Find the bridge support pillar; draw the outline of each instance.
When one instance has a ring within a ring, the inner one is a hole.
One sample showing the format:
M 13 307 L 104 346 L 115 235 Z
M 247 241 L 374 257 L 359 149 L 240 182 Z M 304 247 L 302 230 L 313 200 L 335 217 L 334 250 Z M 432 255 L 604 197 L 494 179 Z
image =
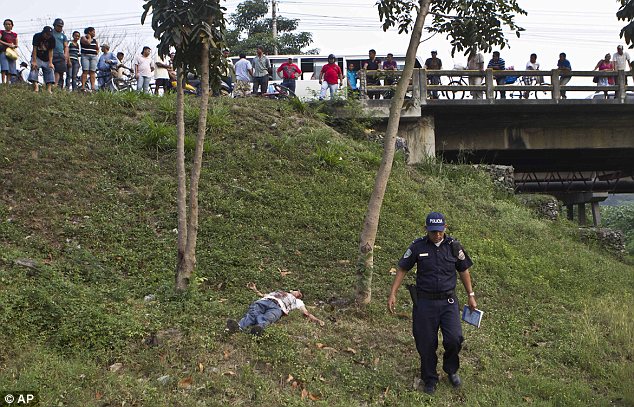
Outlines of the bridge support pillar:
M 567 219 L 571 221 L 575 220 L 574 219 L 574 205 L 570 204 L 568 204 L 567 206 L 566 204 L 567 212 Z
M 594 200 L 591 204 L 591 208 L 593 219 L 593 225 L 596 227 L 600 226 L 601 220 L 600 207 L 599 202 L 594 202 Z
M 435 157 L 435 123 L 433 115 L 424 115 L 414 121 L 409 121 L 401 122 L 399 129 L 399 136 L 406 140 L 409 151 L 409 155 L 408 164 L 412 165 L 419 163 L 426 158 Z
M 587 223 L 585 209 L 585 203 L 579 203 L 578 205 L 577 203 L 578 213 L 578 221 L 580 226 L 585 226 Z

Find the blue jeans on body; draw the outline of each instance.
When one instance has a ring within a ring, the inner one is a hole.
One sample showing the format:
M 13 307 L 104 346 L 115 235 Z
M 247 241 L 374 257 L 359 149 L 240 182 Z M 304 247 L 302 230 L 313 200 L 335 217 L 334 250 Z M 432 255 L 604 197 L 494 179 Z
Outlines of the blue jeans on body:
M 17 75 L 16 60 L 13 60 L 7 57 L 5 52 L 1 52 L 0 55 L 0 70 L 3 72 L 13 76 Z
M 67 68 L 66 77 L 66 89 L 79 90 L 79 84 L 77 80 L 77 76 L 79 72 L 80 64 L 79 59 L 70 59 L 72 65 Z
M 296 80 L 292 79 L 284 79 L 281 84 L 281 85 L 286 87 L 292 91 L 295 92 L 296 88 Z
M 110 69 L 106 70 L 102 70 L 98 69 L 97 74 L 98 85 L 98 89 L 103 90 L 112 90 L 111 84 L 112 76 L 111 71 Z
M 329 82 L 323 81 L 321 87 L 320 96 L 320 100 L 326 99 L 325 98 L 328 90 L 330 93 L 330 98 L 334 100 L 335 94 L 339 88 L 339 84 L 338 83 L 332 84 L 327 83 Z
M 251 304 L 246 314 L 239 322 L 239 326 L 241 330 L 244 330 L 250 326 L 258 325 L 264 329 L 264 328 L 280 319 L 283 313 L 278 303 L 273 300 L 265 299 L 261 299 Z
M 51 84 L 55 82 L 54 69 L 49 67 L 48 62 L 37 58 L 36 59 L 37 68 L 30 71 L 29 75 L 28 80 L 33 83 L 37 83 L 38 79 L 39 69 L 42 69 L 43 77 L 45 84 Z
M 150 85 L 151 77 L 145 76 L 141 76 L 141 74 L 137 80 L 137 91 L 142 91 L 145 93 L 150 93 Z

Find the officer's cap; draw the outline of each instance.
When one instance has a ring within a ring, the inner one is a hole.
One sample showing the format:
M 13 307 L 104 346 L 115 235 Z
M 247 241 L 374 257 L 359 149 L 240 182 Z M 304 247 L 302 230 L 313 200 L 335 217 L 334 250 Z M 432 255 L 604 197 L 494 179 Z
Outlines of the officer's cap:
M 431 212 L 427 215 L 426 222 L 426 227 L 427 231 L 444 231 L 446 224 L 444 215 L 438 212 Z

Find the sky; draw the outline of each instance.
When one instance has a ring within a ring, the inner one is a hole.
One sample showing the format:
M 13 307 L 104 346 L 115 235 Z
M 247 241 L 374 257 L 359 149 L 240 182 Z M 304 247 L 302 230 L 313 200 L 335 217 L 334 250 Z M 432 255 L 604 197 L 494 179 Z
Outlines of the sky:
M 617 20 L 615 14 L 619 6 L 617 0 L 519 0 L 519 4 L 528 12 L 528 16 L 517 16 L 517 23 L 526 29 L 519 39 L 509 32 L 510 47 L 500 51 L 508 66 L 523 70 L 531 52 L 537 53 L 542 69 L 554 69 L 559 52 L 566 52 L 574 70 L 592 70 L 598 61 L 607 53 L 615 53 L 617 45 L 623 43 L 619 36 L 620 29 L 626 24 Z M 373 48 L 380 54 L 405 54 L 408 43 L 408 35 L 399 35 L 396 31 L 382 32 L 374 0 L 278 0 L 279 15 L 300 20 L 299 29 L 313 33 L 314 44 L 310 48 L 319 48 L 322 54 L 366 54 L 368 49 Z M 1 19 L 10 18 L 16 23 L 14 29 L 19 35 L 22 56 L 27 58 L 32 35 L 46 24 L 52 25 L 53 18 L 60 17 L 65 20 L 65 30 L 69 35 L 74 29 L 82 32 L 86 26 L 95 26 L 98 41 L 101 33 L 117 34 L 139 46 L 156 44 L 148 21 L 144 27 L 140 23 L 143 0 L 111 0 L 102 2 L 75 0 L 31 0 L 3 15 Z M 418 55 L 426 59 L 432 49 L 437 49 L 444 68 L 449 69 L 456 63 L 466 63 L 466 57 L 459 55 L 451 58 L 449 42 L 438 34 L 428 40 L 429 34 L 423 33 L 424 42 L 419 47 Z M 241 0 L 228 0 L 223 2 L 229 14 L 233 12 Z M 484 55 L 487 62 L 491 55 Z

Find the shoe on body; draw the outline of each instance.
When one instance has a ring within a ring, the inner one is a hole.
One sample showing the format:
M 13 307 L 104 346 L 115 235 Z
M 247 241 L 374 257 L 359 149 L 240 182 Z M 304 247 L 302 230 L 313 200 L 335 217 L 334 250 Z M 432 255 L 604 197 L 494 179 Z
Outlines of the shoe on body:
M 462 382 L 458 374 L 457 373 L 453 373 L 448 375 L 448 379 L 454 388 L 457 388 L 461 386 L 462 384 Z

